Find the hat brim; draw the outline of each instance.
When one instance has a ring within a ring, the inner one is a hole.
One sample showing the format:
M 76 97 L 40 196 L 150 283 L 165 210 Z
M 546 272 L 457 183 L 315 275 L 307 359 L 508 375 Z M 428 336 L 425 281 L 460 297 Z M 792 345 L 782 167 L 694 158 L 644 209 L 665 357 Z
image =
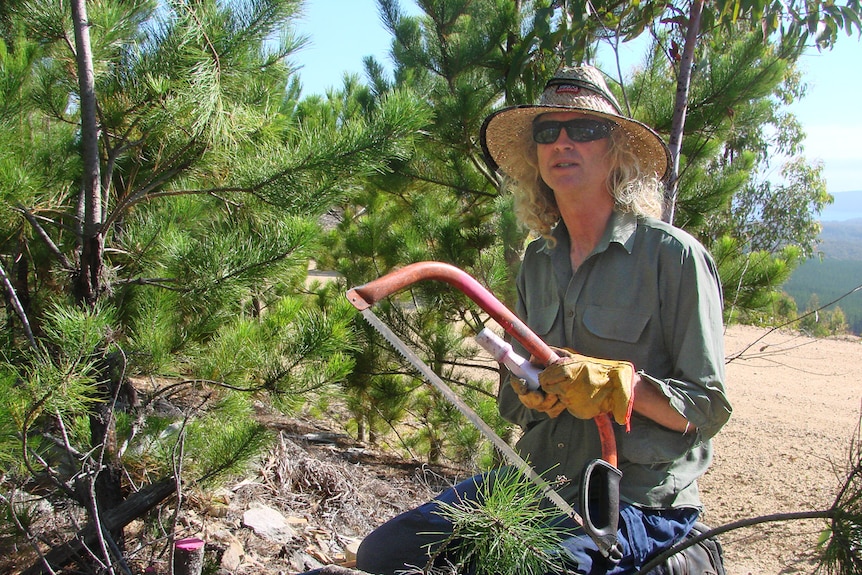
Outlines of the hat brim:
M 492 170 L 502 172 L 507 176 L 521 182 L 527 183 L 533 171 L 524 159 L 527 151 L 534 145 L 532 139 L 532 124 L 536 116 L 546 113 L 566 111 L 571 112 L 578 112 L 612 121 L 623 130 L 633 151 L 641 160 L 641 168 L 648 174 L 654 173 L 657 178 L 666 182 L 670 175 L 671 159 L 668 147 L 657 133 L 645 124 L 616 114 L 599 112 L 592 109 L 567 106 L 532 105 L 520 105 L 501 109 L 486 118 L 480 130 L 480 141 L 486 162 Z

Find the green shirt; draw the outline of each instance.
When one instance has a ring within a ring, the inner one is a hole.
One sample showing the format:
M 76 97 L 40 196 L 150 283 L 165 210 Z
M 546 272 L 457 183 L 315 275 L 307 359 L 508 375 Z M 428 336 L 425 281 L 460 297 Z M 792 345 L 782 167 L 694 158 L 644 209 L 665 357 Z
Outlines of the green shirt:
M 549 345 L 570 348 L 587 356 L 631 361 L 669 400 L 671 405 L 698 429 L 696 435 L 670 430 L 633 413 L 629 432 L 614 423 L 621 477 L 621 499 L 649 509 L 701 505 L 696 480 L 704 473 L 712 460 L 712 438 L 732 414 L 724 388 L 724 357 L 721 288 L 715 264 L 706 250 L 690 235 L 661 221 L 614 212 L 600 243 L 573 275 L 570 262 L 568 232 L 561 222 L 555 229 L 556 246 L 551 249 L 543 238 L 528 245 L 518 277 L 518 315 Z M 554 419 L 522 405 L 506 379 L 501 386 L 498 402 L 501 415 L 525 430 L 517 446 L 526 459 L 549 481 L 559 481 L 559 491 L 568 501 L 575 501 L 583 465 L 601 456 L 601 447 L 594 421 L 577 419 L 567 412 Z

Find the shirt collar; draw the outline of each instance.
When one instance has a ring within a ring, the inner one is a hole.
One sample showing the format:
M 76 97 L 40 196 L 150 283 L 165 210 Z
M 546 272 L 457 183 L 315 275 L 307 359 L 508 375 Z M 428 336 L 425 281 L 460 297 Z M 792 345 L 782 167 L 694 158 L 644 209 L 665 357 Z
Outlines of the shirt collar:
M 633 248 L 638 222 L 637 216 L 630 212 L 621 212 L 614 210 L 612 213 L 602 237 L 592 253 L 599 253 L 605 251 L 612 242 L 620 245 L 630 254 Z M 567 253 L 569 245 L 569 239 L 567 229 L 564 223 L 561 219 L 551 232 L 557 243 L 556 247 L 564 248 Z M 549 247 L 546 242 L 543 252 L 550 254 L 554 248 Z

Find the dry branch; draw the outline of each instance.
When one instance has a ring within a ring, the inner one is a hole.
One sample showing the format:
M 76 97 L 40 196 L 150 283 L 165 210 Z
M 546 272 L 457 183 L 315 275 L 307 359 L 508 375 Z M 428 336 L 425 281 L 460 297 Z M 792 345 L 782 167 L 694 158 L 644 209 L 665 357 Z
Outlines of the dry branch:
M 103 530 L 110 531 L 123 528 L 132 521 L 146 514 L 176 492 L 176 481 L 171 477 L 159 481 L 132 495 L 115 508 L 102 513 L 101 523 Z M 21 575 L 39 575 L 52 572 L 46 567 L 49 565 L 56 568 L 65 566 L 81 557 L 83 548 L 92 546 L 97 540 L 98 534 L 93 524 L 87 524 L 74 538 L 62 545 L 56 547 L 44 555 L 44 559 L 24 571 Z

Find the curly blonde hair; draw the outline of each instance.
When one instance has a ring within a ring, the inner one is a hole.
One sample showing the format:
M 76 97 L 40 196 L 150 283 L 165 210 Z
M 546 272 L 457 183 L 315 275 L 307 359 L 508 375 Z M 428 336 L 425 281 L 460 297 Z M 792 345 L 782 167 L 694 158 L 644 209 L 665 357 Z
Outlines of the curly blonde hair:
M 608 153 L 612 169 L 608 177 L 608 190 L 614 199 L 616 209 L 622 212 L 629 212 L 639 216 L 660 218 L 662 213 L 664 190 L 662 182 L 656 176 L 644 173 L 639 157 L 631 148 L 623 131 L 611 129 Z M 514 195 L 516 215 L 524 226 L 551 241 L 551 231 L 561 217 L 553 191 L 542 179 L 538 170 L 536 144 L 530 141 L 523 159 L 531 176 L 529 181 L 507 179 L 505 185 Z

